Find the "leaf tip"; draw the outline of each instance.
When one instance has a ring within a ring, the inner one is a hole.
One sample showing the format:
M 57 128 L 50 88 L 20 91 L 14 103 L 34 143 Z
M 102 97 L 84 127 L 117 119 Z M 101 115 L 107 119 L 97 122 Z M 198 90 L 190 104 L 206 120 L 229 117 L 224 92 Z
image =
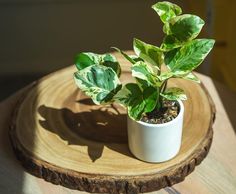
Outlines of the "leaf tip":
M 207 39 L 208 41 L 207 40 L 207 45 L 212 49 L 214 46 L 216 41 L 214 40 L 216 39 Z
M 209 39 L 212 44 L 214 45 L 216 41 L 214 40 L 216 39 Z
M 154 10 L 155 12 L 157 8 L 156 8 L 159 2 L 154 4 L 150 7 Z
M 111 46 L 110 48 L 116 50 L 116 51 L 120 51 L 120 49 L 116 47 Z
M 139 40 L 137 38 L 133 38 L 133 43 L 135 43 Z

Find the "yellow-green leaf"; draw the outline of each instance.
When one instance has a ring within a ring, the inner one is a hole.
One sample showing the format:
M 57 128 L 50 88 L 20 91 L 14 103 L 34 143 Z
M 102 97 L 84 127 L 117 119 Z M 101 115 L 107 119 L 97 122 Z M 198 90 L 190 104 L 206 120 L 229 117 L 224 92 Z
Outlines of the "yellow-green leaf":
M 168 100 L 187 100 L 187 97 L 183 90 L 179 88 L 173 87 L 172 88 L 168 88 L 165 92 L 161 93 L 160 95 Z
M 97 65 L 101 65 L 112 68 L 116 73 L 119 77 L 121 73 L 121 70 L 120 65 L 118 62 L 116 58 L 112 55 L 108 53 L 106 54 L 99 54 L 88 52 L 83 52 L 76 55 L 75 60 L 75 64 L 78 70 L 81 70 L 89 66 L 97 64 Z
M 160 18 L 164 23 L 171 19 L 172 18 L 176 16 L 181 14 L 182 12 L 181 8 L 177 5 L 173 3 L 165 1 L 161 2 L 159 2 L 153 5 L 152 7 L 157 13 L 160 17 Z
M 100 59 L 99 58 L 97 54 L 89 52 L 84 52 L 77 54 L 75 57 L 75 62 L 74 60 L 75 65 L 79 71 L 80 70 L 81 70 L 87 67 L 95 64 L 99 64 Z
M 174 36 L 177 40 L 181 42 L 185 42 L 193 39 L 197 37 L 205 23 L 204 22 L 201 18 L 195 15 L 188 14 L 184 14 L 173 18 L 169 20 L 169 34 Z
M 169 68 L 172 72 L 179 72 L 177 71 L 183 72 L 186 74 L 190 73 L 193 70 L 199 66 L 211 50 L 213 47 L 215 41 L 211 39 L 196 39 L 189 42 L 180 48 L 178 48 L 166 53 L 165 58 L 165 63 Z
M 152 87 L 141 88 L 138 84 L 134 83 L 128 83 L 115 95 L 114 99 L 128 108 L 128 113 L 131 118 L 135 120 L 139 120 L 145 112 L 150 112 L 155 108 L 157 103 L 158 93 L 156 88 Z
M 132 75 L 133 77 L 141 79 L 146 81 L 151 85 L 156 86 L 160 86 L 161 84 L 157 78 L 157 76 L 156 76 L 154 71 L 153 70 L 150 66 L 150 65 L 147 64 L 141 61 L 136 63 L 132 66 Z
M 92 65 L 88 67 L 75 73 L 74 76 L 75 82 L 80 89 L 87 95 L 92 98 L 93 102 L 97 104 L 103 104 L 113 100 L 113 98 L 117 92 L 121 89 L 121 84 L 118 78 L 116 73 L 114 72 L 112 68 L 99 65 Z
M 135 38 L 133 44 L 134 50 L 137 56 L 141 58 L 145 61 L 151 64 L 156 66 L 159 70 L 160 68 L 160 67 L 163 62 L 163 51 L 159 48 L 153 45 L 149 44 L 146 43 L 140 40 L 136 39 Z

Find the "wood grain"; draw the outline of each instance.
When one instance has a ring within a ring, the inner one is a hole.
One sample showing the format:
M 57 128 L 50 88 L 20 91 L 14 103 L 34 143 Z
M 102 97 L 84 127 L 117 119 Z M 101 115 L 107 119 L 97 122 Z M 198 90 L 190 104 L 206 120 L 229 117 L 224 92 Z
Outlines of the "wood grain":
M 214 106 L 208 94 L 202 85 L 198 85 L 194 83 L 182 80 L 176 80 L 169 85 L 177 85 L 185 90 L 189 98 L 185 105 L 186 113 L 184 122 L 183 139 L 180 153 L 173 159 L 167 162 L 158 164 L 145 163 L 133 157 L 129 151 L 127 146 L 126 123 L 126 113 L 124 109 L 117 105 L 103 107 L 94 105 L 84 94 L 77 89 L 72 79 L 72 75 L 75 70 L 72 66 L 48 76 L 38 81 L 30 91 L 26 92 L 19 102 L 15 109 L 10 132 L 11 141 L 16 155 L 26 169 L 31 173 L 55 184 L 59 184 L 71 188 L 90 192 L 129 193 L 135 193 L 152 191 L 181 182 L 187 175 L 193 171 L 196 165 L 200 164 L 207 154 L 211 145 L 213 132 L 212 128 L 215 112 Z M 131 80 L 129 66 L 125 61 L 121 61 L 123 69 L 122 81 L 125 82 Z

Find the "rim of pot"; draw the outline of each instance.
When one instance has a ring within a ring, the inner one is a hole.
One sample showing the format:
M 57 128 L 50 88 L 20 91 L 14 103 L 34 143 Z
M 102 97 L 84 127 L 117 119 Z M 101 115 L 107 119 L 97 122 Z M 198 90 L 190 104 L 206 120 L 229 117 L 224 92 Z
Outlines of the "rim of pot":
M 170 125 L 174 122 L 176 122 L 176 121 L 180 116 L 181 115 L 183 114 L 184 110 L 184 106 L 182 101 L 181 100 L 177 100 L 178 104 L 179 102 L 180 110 L 177 116 L 177 117 L 170 121 L 166 123 L 156 124 L 147 123 L 142 121 L 135 121 L 138 123 L 143 125 L 152 127 L 161 126 L 166 126 Z

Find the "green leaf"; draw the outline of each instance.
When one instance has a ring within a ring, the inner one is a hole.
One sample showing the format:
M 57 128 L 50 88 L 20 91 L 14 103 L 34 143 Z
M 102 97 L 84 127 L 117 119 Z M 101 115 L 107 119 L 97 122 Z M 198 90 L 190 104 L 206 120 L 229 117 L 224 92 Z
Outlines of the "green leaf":
M 172 35 L 168 35 L 166 36 L 165 37 L 162 44 L 161 45 L 161 49 L 166 50 L 164 51 L 168 51 L 182 46 L 184 44 L 181 42 L 176 38 Z
M 213 47 L 215 41 L 211 39 L 196 39 L 189 42 L 180 48 L 178 48 L 166 53 L 165 58 L 165 63 L 169 68 L 172 72 L 184 72 L 184 74 L 188 74 L 189 73 L 200 65 L 205 58 L 211 50 Z
M 130 101 L 133 101 L 136 97 L 137 96 L 141 96 L 142 94 L 142 92 L 140 88 L 137 84 L 133 83 L 129 83 L 122 87 L 122 89 L 114 96 L 114 100 L 119 103 L 127 107 L 128 106 L 129 106 Z
M 200 83 L 201 82 L 198 77 L 193 74 L 194 73 L 190 73 L 182 77 L 184 79 L 196 82 L 196 83 Z
M 124 52 L 118 48 L 114 47 L 111 47 L 123 55 L 127 60 L 133 64 L 134 64 L 139 61 L 144 61 L 142 59 L 137 56 L 133 55 L 129 55 Z
M 167 72 L 162 72 L 161 75 L 158 76 L 159 80 L 163 82 L 164 81 L 174 76 L 174 73 L 169 71 L 165 71 Z
M 99 64 L 99 59 L 98 55 L 90 52 L 85 52 L 81 53 L 80 52 L 77 56 L 76 54 L 75 60 L 74 62 L 78 70 L 81 70 L 87 67 L 95 64 Z
M 81 70 L 89 66 L 97 64 L 102 65 L 107 67 L 111 67 L 116 73 L 119 77 L 120 76 L 121 70 L 120 66 L 117 60 L 113 55 L 109 54 L 99 54 L 88 52 L 84 52 L 77 55 L 76 54 L 75 60 L 75 64 L 78 70 Z
M 194 15 L 189 14 L 185 14 L 173 18 L 169 20 L 169 34 L 173 35 L 173 36 L 181 42 L 185 42 L 191 40 L 192 40 L 197 37 L 201 30 L 204 25 L 204 21 L 199 17 Z
M 164 81 L 171 78 L 184 78 L 188 76 L 189 73 L 189 75 L 192 74 L 185 71 L 171 71 L 169 70 L 165 72 L 160 73 L 162 74 L 158 76 L 158 77 L 160 81 Z
M 133 64 L 136 62 L 128 55 L 124 52 L 118 48 L 115 47 L 111 47 L 123 55 L 127 60 Z
M 126 89 L 130 92 L 128 98 L 130 99 L 128 105 L 128 113 L 130 117 L 136 120 L 139 120 L 141 117 L 145 108 L 145 103 L 142 97 L 142 92 L 140 88 L 139 88 L 137 84 L 131 83 L 130 84 L 126 84 Z
M 151 86 L 151 85 L 148 81 L 135 77 L 136 82 L 140 88 L 145 88 Z
M 186 75 L 186 72 L 180 71 L 170 72 L 172 71 L 167 71 L 162 73 L 160 74 L 162 75 L 158 76 L 158 77 L 160 81 L 164 81 L 169 79 L 172 78 L 180 78 L 196 82 L 196 83 L 200 83 L 200 80 L 192 73 L 187 73 Z
M 144 110 L 145 106 L 145 104 L 142 97 L 142 91 L 140 87 L 137 84 L 133 83 L 128 83 L 116 94 L 114 98 L 116 102 L 120 103 L 127 107 L 129 116 L 134 119 L 136 120 L 140 119 Z
M 100 55 L 101 61 L 100 59 L 100 64 L 105 66 L 108 67 L 112 68 L 116 73 L 118 76 L 119 77 L 121 73 L 121 69 L 120 65 L 117 60 L 113 55 L 109 54 L 102 54 L 104 55 Z
M 134 61 L 136 62 L 134 63 L 142 61 L 143 62 L 145 61 L 139 57 L 135 55 L 129 55 L 130 58 Z
M 146 81 L 150 84 L 154 86 L 160 86 L 161 84 L 158 80 L 153 70 L 150 66 L 150 65 L 147 64 L 141 61 L 136 63 L 132 66 L 132 75 L 133 77 L 141 79 Z
M 169 35 L 166 35 L 160 48 L 166 51 L 169 51 L 176 48 L 183 46 L 186 42 L 192 40 L 197 37 L 201 30 L 204 24 L 203 20 L 197 16 L 188 14 L 186 14 L 174 18 L 170 20 L 170 23 L 166 23 L 164 26 L 164 32 Z
M 187 73 L 183 71 L 177 71 L 173 72 L 171 71 L 168 71 L 161 73 L 161 75 L 159 76 L 158 77 L 161 82 L 162 80 L 162 82 L 171 78 L 180 78 L 192 81 L 198 83 L 200 83 L 200 81 L 198 77 L 196 77 L 193 73 L 189 73 L 185 74 Z
M 138 99 L 134 101 L 133 102 L 132 106 L 129 106 L 128 109 L 128 113 L 129 117 L 135 120 L 140 120 L 142 116 L 143 112 L 143 111 L 145 107 L 144 101 L 138 101 Z
M 138 84 L 132 83 L 128 83 L 115 95 L 114 99 L 118 102 L 128 107 L 128 113 L 131 118 L 135 120 L 139 120 L 145 112 L 151 112 L 155 107 L 157 102 L 158 94 L 156 89 L 152 87 L 148 87 L 144 89 L 140 88 Z
M 160 94 L 160 95 L 168 100 L 187 100 L 187 98 L 183 90 L 179 88 L 173 87 L 172 88 L 168 88 L 165 92 Z
M 78 87 L 87 95 L 92 98 L 93 102 L 97 104 L 101 104 L 106 103 L 113 100 L 113 98 L 117 92 L 121 89 L 121 85 L 116 73 L 114 72 L 112 68 L 99 65 L 93 65 L 75 73 L 74 76 L 75 81 Z
M 151 64 L 156 66 L 159 70 L 160 68 L 160 67 L 163 62 L 163 53 L 161 49 L 157 47 L 150 44 L 148 44 L 140 40 L 136 39 L 135 38 L 133 44 L 134 50 L 137 56 L 141 58 L 145 61 Z
M 167 22 L 172 18 L 176 16 L 181 14 L 182 12 L 181 8 L 177 5 L 166 1 L 162 2 L 159 2 L 153 5 L 152 7 L 157 13 L 160 17 L 163 23 Z
M 149 86 L 151 87 L 146 87 L 143 91 L 143 97 L 145 105 L 145 107 L 144 111 L 145 113 L 153 111 L 156 106 L 159 92 L 158 93 L 158 88 L 153 87 Z

